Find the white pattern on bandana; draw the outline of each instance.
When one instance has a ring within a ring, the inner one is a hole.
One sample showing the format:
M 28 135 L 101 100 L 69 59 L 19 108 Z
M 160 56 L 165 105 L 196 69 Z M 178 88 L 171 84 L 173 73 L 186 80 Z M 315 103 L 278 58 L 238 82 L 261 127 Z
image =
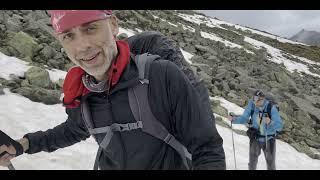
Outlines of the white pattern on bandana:
M 59 22 L 66 14 L 66 12 L 58 12 L 60 13 L 56 13 L 53 18 L 52 23 L 54 27 L 57 31 L 60 31 L 60 27 Z

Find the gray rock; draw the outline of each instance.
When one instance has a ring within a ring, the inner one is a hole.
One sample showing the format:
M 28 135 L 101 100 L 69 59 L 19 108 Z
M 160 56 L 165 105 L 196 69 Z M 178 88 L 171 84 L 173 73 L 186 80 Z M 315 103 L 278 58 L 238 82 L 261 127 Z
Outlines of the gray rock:
M 14 16 L 15 15 L 20 13 L 19 10 L 12 10 Z
M 210 76 L 206 73 L 204 71 L 200 71 L 199 73 L 198 71 L 198 75 L 200 78 L 201 79 L 206 83 L 209 84 L 211 84 L 211 78 L 212 80 L 211 76 Z
M 298 97 L 290 95 L 287 93 L 284 94 L 286 95 L 293 101 L 295 105 L 299 107 L 299 109 L 303 110 L 306 113 L 301 112 L 298 114 L 296 115 L 299 115 L 299 118 L 302 118 L 302 121 L 305 121 L 307 117 L 310 118 L 309 114 L 310 114 L 316 117 L 320 117 L 320 113 L 319 109 L 315 108 L 310 102 Z
M 320 142 L 316 142 L 308 139 L 305 139 L 306 144 L 311 147 L 318 149 L 320 149 Z
M 23 87 L 16 89 L 12 90 L 12 92 L 17 93 L 28 98 L 33 101 L 38 102 L 42 102 L 45 104 L 49 104 L 47 105 L 61 103 L 60 98 L 61 92 L 57 90 L 49 90 L 41 88 L 31 87 Z
M 9 89 L 15 89 L 19 87 L 20 87 L 20 83 L 19 85 L 17 82 L 10 80 L 11 81 L 7 81 L 4 85 L 8 86 L 9 87 L 11 88 Z
M 210 52 L 211 50 L 208 46 L 196 45 L 195 44 L 195 49 L 203 53 Z
M 237 81 L 233 79 L 234 80 L 231 80 L 228 84 L 231 90 L 235 90 L 239 89 L 238 86 L 238 82 Z
M 53 58 L 56 54 L 57 52 L 51 47 L 46 45 L 40 52 L 40 54 L 44 56 L 44 58 L 49 59 Z
M 290 85 L 288 89 L 288 91 L 294 95 L 296 95 L 300 93 L 300 91 L 294 86 Z
M 311 92 L 313 95 L 319 95 L 320 93 L 320 91 L 317 89 L 312 89 Z
M 21 18 L 22 19 L 23 19 L 22 17 L 15 14 L 13 16 L 7 19 L 6 27 L 8 31 L 9 30 L 13 32 L 19 32 L 22 28 Z
M 61 88 L 63 87 L 64 80 L 63 79 L 59 79 L 57 83 L 56 83 L 60 89 Z
M 45 10 L 36 10 L 31 13 L 32 14 L 32 18 L 36 21 L 37 21 L 41 19 L 48 18 L 50 17 L 46 14 Z
M 16 50 L 23 56 L 27 56 L 32 58 L 34 54 L 34 48 L 35 50 L 38 46 L 38 44 L 34 41 L 32 37 L 25 33 L 21 31 L 15 35 L 7 44 Z
M 31 87 L 30 82 L 29 84 L 28 80 L 24 79 L 26 80 L 23 80 L 21 83 L 21 87 Z
M 48 66 L 58 69 L 61 69 L 59 68 L 63 67 L 64 64 L 62 64 L 64 63 L 58 60 L 53 59 L 49 59 L 47 65 L 48 63 Z
M 26 79 L 27 79 L 30 84 L 39 87 L 46 88 L 50 88 L 52 83 L 50 79 L 48 71 L 45 70 L 39 67 L 33 67 L 29 69 L 28 70 L 25 74 Z
M 6 26 L 2 24 L 0 24 L 0 31 L 6 31 Z
M 195 47 L 187 43 L 187 45 L 186 45 L 184 50 L 190 53 L 194 54 L 198 51 L 194 48 Z
M 297 151 L 305 153 L 309 151 L 310 151 L 308 147 L 303 145 L 299 143 L 293 143 L 291 144 Z
M 20 12 L 24 15 L 28 15 L 26 14 L 32 13 L 32 10 L 20 10 Z
M 11 10 L 6 10 L 5 13 L 10 16 L 14 15 L 13 14 L 13 11 Z
M 4 11 L 0 11 L 0 23 L 5 23 L 9 20 L 7 19 L 11 17 Z
M 2 87 L 0 85 L 0 95 L 4 95 L 5 93 Z
M 221 117 L 215 117 L 215 120 L 218 121 L 222 122 L 223 121 Z M 213 109 L 213 111 L 214 111 L 214 110 Z
M 314 103 L 313 102 L 313 106 L 320 109 L 320 103 L 318 102 Z
M 43 20 L 37 21 L 34 19 L 33 19 L 31 15 L 24 17 L 24 21 L 26 21 L 25 25 L 24 32 L 26 32 L 35 37 L 40 37 L 41 35 L 45 35 L 51 41 L 55 41 L 54 37 L 53 36 L 53 29 L 46 24 L 47 22 Z M 46 40 L 47 43 L 49 43 L 49 40 Z
M 228 116 L 228 110 L 220 105 L 220 103 L 218 104 L 213 104 L 213 112 L 221 116 L 226 117 Z
M 211 89 L 211 94 L 212 92 L 213 96 L 221 96 L 221 92 L 217 87 L 213 85 Z
M 15 74 L 9 74 L 10 81 L 11 80 L 12 80 L 16 82 L 20 80 L 19 76 L 18 76 Z
M 221 59 L 217 58 L 217 56 L 211 55 L 206 59 L 209 61 L 220 62 L 220 60 Z
M 279 71 L 281 72 L 276 72 L 274 73 L 276 81 L 284 85 L 288 86 L 292 85 L 290 86 L 296 87 L 296 83 L 291 79 L 285 71 Z
M 33 62 L 33 60 L 28 56 L 24 57 L 20 59 L 27 62 Z
M 227 82 L 225 81 L 223 81 L 222 84 L 223 89 L 225 92 L 229 92 L 230 90 L 230 89 Z

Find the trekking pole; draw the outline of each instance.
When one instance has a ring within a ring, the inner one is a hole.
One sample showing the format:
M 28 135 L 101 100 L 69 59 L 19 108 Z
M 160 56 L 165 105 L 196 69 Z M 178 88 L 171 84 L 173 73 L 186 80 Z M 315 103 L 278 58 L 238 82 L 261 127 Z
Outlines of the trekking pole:
M 235 169 L 237 169 L 236 162 L 235 148 L 234 143 L 233 126 L 232 127 L 233 122 L 231 120 L 231 125 L 232 137 L 233 151 L 234 157 Z M 230 112 L 229 115 L 233 117 L 234 117 L 234 113 Z
M 265 156 L 267 160 L 267 154 L 268 156 L 267 152 L 268 152 L 267 146 L 268 148 L 267 144 L 268 146 L 267 132 L 268 126 L 266 122 L 265 120 L 266 127 L 265 130 L 265 147 L 266 145 L 265 150 Z
M 268 140 L 267 137 L 267 124 L 266 126 L 265 139 L 266 151 L 267 153 L 267 143 L 268 145 L 267 140 Z
M 235 169 L 237 169 L 236 162 L 235 150 L 234 141 L 233 129 L 232 124 L 233 124 L 231 120 L 231 126 L 232 136 L 233 150 L 234 157 Z

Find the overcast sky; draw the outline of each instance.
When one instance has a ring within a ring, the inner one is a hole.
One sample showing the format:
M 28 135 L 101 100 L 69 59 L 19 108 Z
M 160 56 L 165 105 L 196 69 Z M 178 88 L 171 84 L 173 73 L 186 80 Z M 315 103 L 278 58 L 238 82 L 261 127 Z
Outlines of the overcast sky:
M 212 17 L 216 17 L 219 19 L 224 20 L 231 23 L 239 24 L 265 31 L 284 37 L 290 37 L 298 32 L 303 29 L 308 30 L 312 30 L 320 32 L 320 10 L 201 10 L 200 12 Z

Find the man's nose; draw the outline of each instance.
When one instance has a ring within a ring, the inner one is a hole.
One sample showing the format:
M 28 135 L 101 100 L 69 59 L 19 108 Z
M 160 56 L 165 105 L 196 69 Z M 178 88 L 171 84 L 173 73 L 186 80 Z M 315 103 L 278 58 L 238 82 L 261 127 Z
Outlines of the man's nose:
M 80 37 L 79 35 L 75 44 L 75 48 L 76 48 L 78 52 L 85 52 L 92 48 L 90 41 L 86 36 L 80 35 Z

